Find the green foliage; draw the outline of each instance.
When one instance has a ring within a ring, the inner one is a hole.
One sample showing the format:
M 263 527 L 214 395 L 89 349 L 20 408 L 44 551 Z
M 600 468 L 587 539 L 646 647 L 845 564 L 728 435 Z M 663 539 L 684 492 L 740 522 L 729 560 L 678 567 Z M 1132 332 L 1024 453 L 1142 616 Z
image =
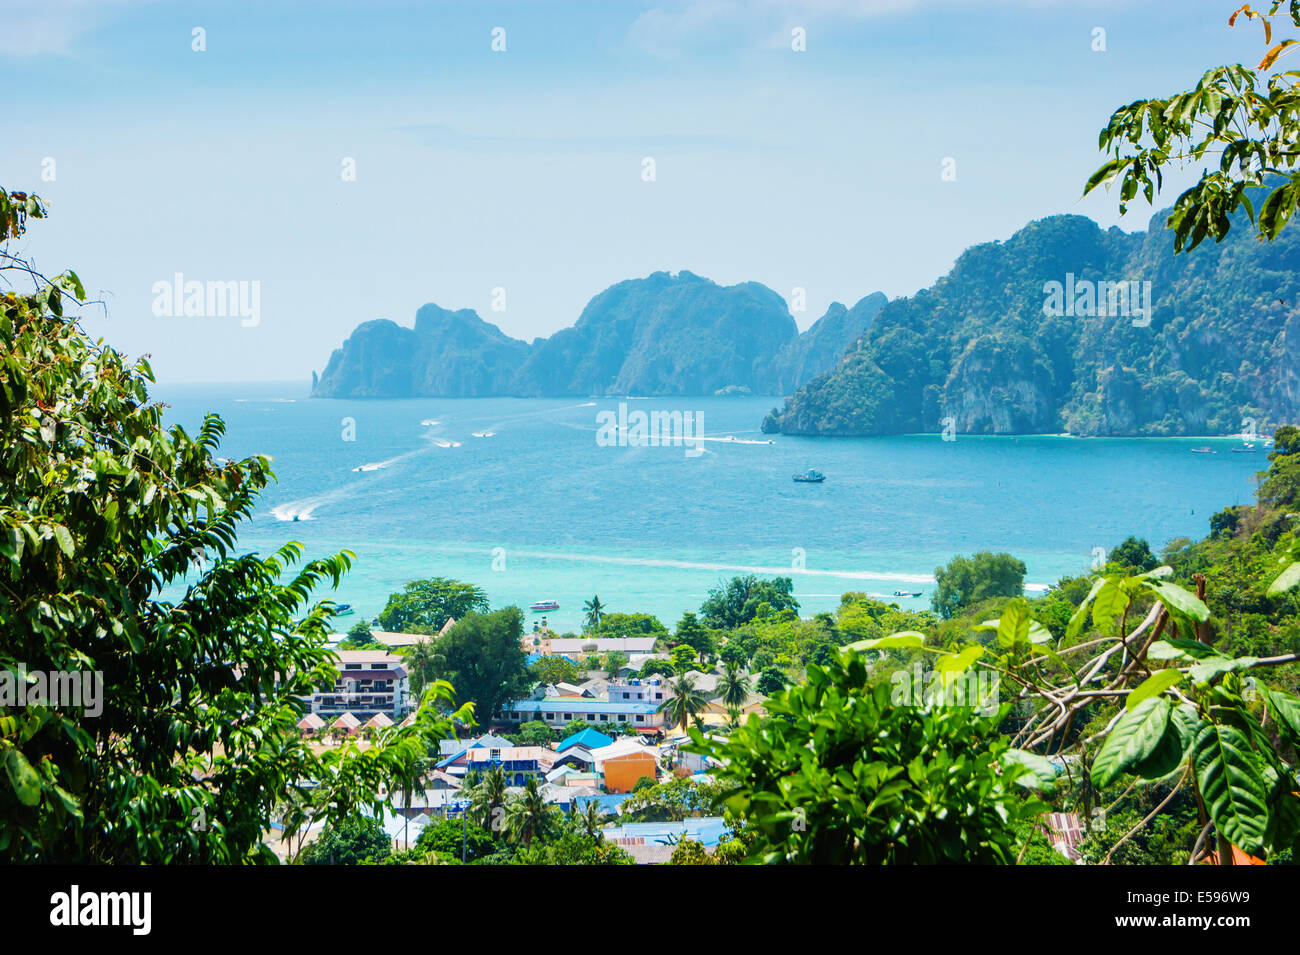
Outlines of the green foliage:
M 756 691 L 765 696 L 769 696 L 782 690 L 786 687 L 789 681 L 785 673 L 779 668 L 775 666 L 768 666 L 761 671 L 756 684 Z
M 696 678 L 686 673 L 666 685 L 667 695 L 657 710 L 667 717 L 669 725 L 685 729 L 696 716 L 704 709 L 708 702 L 705 696 L 696 686 Z
M 530 846 L 518 852 L 513 860 L 514 864 L 527 865 L 632 865 L 636 862 L 627 851 L 611 843 L 579 833 L 566 831 L 556 839 L 536 841 Z
M 1107 555 L 1107 560 L 1123 568 L 1144 572 L 1151 570 L 1157 566 L 1159 562 L 1155 555 L 1151 552 L 1149 543 L 1144 539 L 1129 536 Z
M 932 599 L 933 609 L 943 618 L 951 618 L 960 610 L 993 597 L 1015 597 L 1022 593 L 1026 568 L 1023 562 L 1006 553 L 979 552 L 968 558 L 961 556 L 954 557 L 947 565 L 935 570 L 936 589 Z
M 606 612 L 601 615 L 599 623 L 594 632 L 604 636 L 621 637 L 668 636 L 668 630 L 657 618 L 650 614 L 638 613 Z
M 722 586 L 710 590 L 708 598 L 701 607 L 701 616 L 705 626 L 714 629 L 734 629 L 754 619 L 758 613 L 760 605 L 766 603 L 774 614 L 785 610 L 798 611 L 799 605 L 792 593 L 792 579 L 788 577 L 777 577 L 769 580 L 748 575 L 734 577 Z
M 768 700 L 768 719 L 748 721 L 720 743 L 692 730 L 694 748 L 719 759 L 718 781 L 732 791 L 727 803 L 755 833 L 749 857 L 769 863 L 858 864 L 904 864 L 948 862 L 1007 863 L 1015 861 L 1016 824 L 1044 808 L 1015 789 L 1015 780 L 1026 771 L 1015 764 L 998 765 L 1009 746 L 997 733 L 998 717 L 983 717 L 966 707 L 893 706 L 888 683 L 872 683 L 864 658 L 855 651 L 838 652 L 828 667 L 809 666 L 807 682 Z
M 724 788 L 717 783 L 702 783 L 686 778 L 675 777 L 667 781 L 643 787 L 638 783 L 632 794 L 620 807 L 620 815 L 627 820 L 640 822 L 681 821 L 687 818 L 720 814 L 723 809 Z
M 416 848 L 437 852 L 444 859 L 460 861 L 464 852 L 465 861 L 471 862 L 491 853 L 495 841 L 491 832 L 478 825 L 462 819 L 442 819 L 427 825 L 416 841 Z
M 432 634 L 438 632 L 450 617 L 457 620 L 472 612 L 485 613 L 489 608 L 486 593 L 479 587 L 442 577 L 407 582 L 402 592 L 390 595 L 385 607 L 378 616 L 382 626 L 389 631 Z
M 86 336 L 63 308 L 78 305 L 85 292 L 72 272 L 48 281 L 33 274 L 36 292 L 0 294 L 0 670 L 79 674 L 102 705 L 57 707 L 40 703 L 0 710 L 0 860 L 25 863 L 207 864 L 275 861 L 261 836 L 278 819 L 291 841 L 311 818 L 336 826 L 365 808 L 377 814 L 389 800 L 376 794 L 415 785 L 430 743 L 450 731 L 450 723 L 436 713 L 451 690 L 444 683 L 428 688 L 415 727 L 382 731 L 363 754 L 353 742 L 315 753 L 295 728 L 305 709 L 302 699 L 333 683 L 335 658 L 327 646 L 332 603 L 311 603 L 314 588 L 338 584 L 352 561 L 348 552 L 300 564 L 300 546 L 289 543 L 271 555 L 237 554 L 236 532 L 273 476 L 265 456 L 233 462 L 217 456 L 225 425 L 208 415 L 196 433 L 164 425 L 162 405 L 150 400 L 151 370 Z M 0 190 L 0 237 L 12 238 L 44 211 L 38 199 Z M 3 248 L 0 265 L 27 268 Z
M 543 721 L 539 720 L 533 720 L 522 723 L 516 733 L 509 734 L 509 738 L 519 746 L 545 746 L 558 740 L 555 730 Z
M 1174 237 L 1155 222 L 1150 232 L 1125 233 L 1072 214 L 1033 221 L 1004 241 L 982 243 L 963 252 L 950 272 L 927 290 L 889 302 L 835 368 L 796 391 L 767 426 L 786 434 L 857 435 L 944 432 L 948 417 L 957 442 L 979 434 L 1166 435 L 1238 434 L 1245 416 L 1270 425 L 1300 415 L 1295 396 L 1280 397 L 1271 382 L 1287 379 L 1296 360 L 1275 346 L 1292 320 L 1300 284 L 1300 235 L 1283 234 L 1266 246 L 1238 227 L 1219 245 L 1205 244 L 1194 257 L 1174 254 Z M 1140 315 L 1100 302 L 1102 283 L 1132 280 L 1151 307 Z M 1062 283 L 1064 300 L 1070 274 L 1081 283 L 1058 308 L 1050 306 L 1046 283 Z M 1244 212 L 1233 222 L 1249 226 Z
M 517 607 L 509 607 L 489 613 L 472 612 L 459 619 L 456 625 L 437 642 L 442 659 L 442 675 L 456 687 L 458 701 L 473 704 L 475 717 L 484 726 L 500 704 L 527 695 L 529 688 L 527 658 L 520 645 L 522 615 Z
M 585 677 L 585 672 L 578 665 L 563 657 L 552 655 L 546 655 L 538 659 L 530 668 L 530 675 L 533 680 L 553 685 L 561 682 L 575 684 L 582 682 Z
M 301 856 L 301 863 L 307 865 L 354 865 L 369 861 L 380 861 L 389 856 L 392 850 L 391 841 L 378 821 L 370 818 L 355 817 L 346 819 L 324 831 L 319 838 L 306 847 Z
M 1279 56 L 1289 52 L 1296 39 L 1284 39 L 1266 52 L 1255 70 L 1236 65 L 1208 69 L 1193 89 L 1166 97 L 1139 100 L 1116 110 L 1100 136 L 1100 148 L 1113 156 L 1089 178 L 1084 193 L 1119 180 L 1119 207 L 1122 214 L 1140 191 L 1150 204 L 1166 169 L 1200 164 L 1210 158 L 1197 183 L 1180 195 L 1166 223 L 1175 235 L 1175 251 L 1194 249 L 1207 236 L 1221 242 L 1229 232 L 1233 215 L 1244 210 L 1262 239 L 1274 240 L 1293 215 L 1300 195 L 1300 165 L 1293 147 L 1300 134 L 1296 111 L 1300 95 L 1294 70 L 1264 76 Z M 1241 15 L 1263 21 L 1266 47 L 1272 43 L 1272 21 L 1286 0 L 1273 0 L 1267 16 L 1246 6 L 1230 17 L 1230 25 Z M 1300 7 L 1291 2 L 1289 16 L 1293 26 L 1300 26 Z M 1269 190 L 1251 189 L 1267 185 Z

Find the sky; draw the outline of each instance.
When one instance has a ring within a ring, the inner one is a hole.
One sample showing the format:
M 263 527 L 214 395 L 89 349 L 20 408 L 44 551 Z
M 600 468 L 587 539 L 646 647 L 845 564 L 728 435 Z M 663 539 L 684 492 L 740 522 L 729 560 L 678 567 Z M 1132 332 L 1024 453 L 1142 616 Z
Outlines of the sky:
M 1211 65 L 1258 62 L 1264 48 L 1259 24 L 1226 25 L 1234 0 L 658 0 L 627 2 L 180 2 L 129 0 L 0 0 L 0 86 L 5 90 L 0 186 L 38 193 L 52 215 L 11 246 L 49 275 L 73 267 L 100 305 L 83 313 L 85 328 L 133 357 L 147 354 L 162 382 L 309 380 L 358 323 L 383 317 L 409 326 L 422 303 L 474 309 L 509 335 L 530 340 L 573 324 L 590 298 L 617 281 L 683 268 L 726 285 L 758 280 L 805 309 L 791 312 L 804 329 L 836 301 L 850 305 L 876 289 L 898 298 L 930 285 L 972 244 L 1005 239 L 1034 218 L 1069 212 L 1129 230 L 1145 229 L 1153 211 L 1140 202 L 1121 220 L 1113 193 L 1080 198 L 1087 176 L 1102 163 L 1096 137 L 1117 105 L 1190 88 Z M 185 283 L 240 283 L 244 315 L 168 314 L 178 273 Z M 1191 173 L 1169 179 L 1156 207 L 1166 207 L 1192 179 Z

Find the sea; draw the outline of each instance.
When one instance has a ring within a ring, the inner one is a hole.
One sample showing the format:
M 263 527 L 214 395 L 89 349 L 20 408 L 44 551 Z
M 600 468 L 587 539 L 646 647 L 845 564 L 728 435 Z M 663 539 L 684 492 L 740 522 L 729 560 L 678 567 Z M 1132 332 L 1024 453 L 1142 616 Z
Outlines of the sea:
M 730 577 L 741 574 L 791 576 L 802 615 L 835 609 L 845 591 L 864 592 L 915 610 L 929 607 L 935 569 L 959 554 L 1004 550 L 1025 561 L 1028 591 L 1041 592 L 1063 576 L 1085 573 L 1128 534 L 1146 538 L 1156 550 L 1175 537 L 1204 537 L 1214 511 L 1252 501 L 1258 473 L 1268 467 L 1264 452 L 1230 453 L 1241 438 L 1082 438 L 1063 436 L 908 436 L 845 438 L 763 435 L 759 422 L 781 399 L 775 397 L 349 400 L 308 398 L 304 383 L 160 384 L 154 396 L 167 404 L 167 419 L 194 433 L 206 413 L 217 412 L 228 426 L 220 456 L 269 455 L 277 478 L 239 534 L 239 551 L 266 554 L 292 539 L 311 557 L 349 550 L 357 559 L 338 589 L 318 594 L 354 606 L 356 615 L 335 620 L 340 630 L 377 615 L 389 595 L 413 579 L 444 575 L 485 589 L 494 607 L 518 605 L 529 620 L 566 632 L 581 628 L 583 603 L 596 594 L 608 611 L 653 613 L 669 627 Z M 700 441 L 654 446 L 611 438 L 602 423 L 639 412 L 689 412 Z M 823 483 L 796 483 L 791 478 L 813 467 L 826 476 Z M 557 601 L 559 610 L 531 613 L 530 603 Z

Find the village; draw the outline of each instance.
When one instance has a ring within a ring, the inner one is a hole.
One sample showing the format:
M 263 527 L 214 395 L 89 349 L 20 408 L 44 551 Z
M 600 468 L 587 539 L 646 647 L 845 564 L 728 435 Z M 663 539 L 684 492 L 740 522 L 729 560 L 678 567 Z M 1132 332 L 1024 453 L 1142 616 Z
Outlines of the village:
M 711 853 L 729 834 L 724 816 L 695 814 L 679 819 L 640 821 L 620 819 L 622 806 L 637 792 L 676 780 L 703 786 L 712 782 L 710 759 L 687 750 L 688 736 L 665 712 L 668 679 L 660 675 L 640 676 L 650 661 L 668 661 L 653 637 L 560 637 L 541 625 L 520 642 L 530 665 L 550 656 L 580 666 L 589 661 L 614 661 L 617 669 L 590 668 L 581 682 L 535 683 L 529 696 L 503 702 L 480 727 L 460 738 L 443 739 L 428 764 L 422 791 L 379 793 L 391 797 L 392 810 L 376 820 L 398 853 L 415 846 L 425 828 L 445 820 L 464 820 L 472 806 L 469 789 L 493 770 L 504 776 L 506 797 L 518 796 L 533 786 L 544 804 L 572 817 L 594 812 L 602 817 L 601 839 L 626 851 L 638 865 L 668 862 L 676 845 L 689 840 Z M 418 701 L 412 693 L 409 667 L 402 654 L 422 638 L 416 634 L 376 631 L 370 634 L 383 649 L 337 650 L 337 679 L 331 688 L 315 693 L 297 729 L 321 749 L 353 742 L 362 747 L 378 733 L 391 727 L 413 725 Z M 751 691 L 740 705 L 722 703 L 719 675 L 694 672 L 690 676 L 705 701 L 691 722 L 705 731 L 762 711 L 763 695 Z M 291 862 L 325 827 L 312 823 L 291 843 L 272 830 L 265 841 L 282 861 Z M 558 742 L 524 741 L 538 736 L 520 729 L 546 727 Z M 450 618 L 437 636 L 444 636 L 456 623 Z

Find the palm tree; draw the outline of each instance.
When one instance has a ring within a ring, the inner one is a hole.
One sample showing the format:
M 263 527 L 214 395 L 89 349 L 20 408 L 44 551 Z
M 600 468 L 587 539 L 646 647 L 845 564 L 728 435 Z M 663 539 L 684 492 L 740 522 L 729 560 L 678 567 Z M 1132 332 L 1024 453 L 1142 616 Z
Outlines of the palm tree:
M 591 599 L 584 604 L 585 618 L 585 631 L 590 632 L 599 628 L 601 618 L 604 612 L 604 608 L 599 599 L 598 595 L 594 595 Z
M 578 823 L 581 830 L 584 834 L 598 841 L 603 840 L 602 824 L 604 819 L 604 814 L 595 800 L 589 800 L 585 808 L 578 817 Z
M 501 811 L 506 802 L 506 779 L 501 766 L 493 766 L 474 787 L 470 795 L 471 804 L 470 809 L 471 818 L 479 825 L 495 832 L 501 828 L 497 821 L 501 818 Z
M 534 838 L 545 835 L 549 831 L 554 820 L 551 807 L 547 805 L 541 793 L 536 776 L 529 776 L 525 783 L 524 792 L 510 802 L 507 808 L 506 821 L 507 831 L 512 839 L 522 842 L 526 848 Z
M 670 694 L 658 708 L 658 712 L 664 713 L 669 718 L 671 726 L 680 726 L 684 731 L 690 723 L 708 704 L 704 694 L 695 686 L 695 676 L 686 674 L 669 683 Z
M 751 678 L 743 672 L 739 666 L 734 663 L 728 663 L 725 667 L 723 679 L 720 684 L 723 702 L 730 708 L 742 706 L 747 699 L 751 690 Z

